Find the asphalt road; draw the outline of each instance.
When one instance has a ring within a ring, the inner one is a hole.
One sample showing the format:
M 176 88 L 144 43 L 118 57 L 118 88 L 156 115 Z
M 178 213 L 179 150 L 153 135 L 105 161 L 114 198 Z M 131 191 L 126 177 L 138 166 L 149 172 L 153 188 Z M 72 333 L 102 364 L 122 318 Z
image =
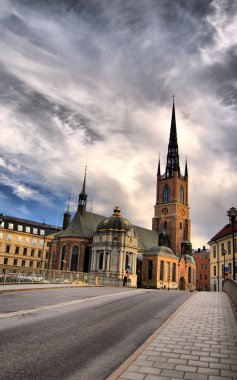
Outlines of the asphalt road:
M 190 297 L 191 293 L 176 291 L 161 291 L 145 289 L 113 288 L 79 288 L 75 289 L 64 289 L 10 293 L 0 294 L 0 379 L 42 380 L 49 379 L 85 379 L 104 379 L 141 345 L 182 303 Z

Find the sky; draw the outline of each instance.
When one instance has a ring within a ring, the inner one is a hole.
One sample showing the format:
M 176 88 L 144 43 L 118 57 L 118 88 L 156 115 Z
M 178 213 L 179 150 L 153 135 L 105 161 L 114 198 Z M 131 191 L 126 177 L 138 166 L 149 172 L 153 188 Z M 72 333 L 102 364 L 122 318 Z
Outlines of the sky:
M 0 213 L 60 226 L 68 203 L 68 195 L 71 188 L 70 212 L 75 213 L 82 186 L 85 166 L 87 165 L 87 210 L 106 216 L 112 215 L 115 204 L 119 205 L 123 215 L 135 225 L 150 228 L 156 196 L 156 176 L 159 153 L 161 158 L 161 173 L 165 172 L 171 117 L 173 93 L 175 97 L 176 119 L 181 170 L 183 174 L 187 154 L 189 175 L 189 200 L 193 248 L 203 247 L 228 221 L 226 211 L 232 206 L 237 207 L 237 106 L 237 1 L 229 0 L 60 0 L 0 0 L 0 120 L 1 135 L 0 144 Z

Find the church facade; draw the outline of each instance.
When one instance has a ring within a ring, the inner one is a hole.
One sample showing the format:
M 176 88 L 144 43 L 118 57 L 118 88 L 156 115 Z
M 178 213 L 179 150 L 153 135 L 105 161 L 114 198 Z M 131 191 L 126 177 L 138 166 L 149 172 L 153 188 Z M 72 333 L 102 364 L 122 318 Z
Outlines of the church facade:
M 155 209 L 151 230 L 134 225 L 122 215 L 119 206 L 115 207 L 113 214 L 109 217 L 95 214 L 86 210 L 87 199 L 86 188 L 86 170 L 81 193 L 79 195 L 78 208 L 72 220 L 69 209 L 64 214 L 63 230 L 56 234 L 51 244 L 50 261 L 50 269 L 101 274 L 121 279 L 128 275 L 131 287 L 142 286 L 166 289 L 194 290 L 196 281 L 195 272 L 195 263 L 191 253 L 192 247 L 190 240 L 190 231 L 191 223 L 189 217 L 188 192 L 188 176 L 187 159 L 183 176 L 180 171 L 175 114 L 175 107 L 173 103 L 169 143 L 165 173 L 161 176 L 160 158 L 158 164 L 156 200 Z

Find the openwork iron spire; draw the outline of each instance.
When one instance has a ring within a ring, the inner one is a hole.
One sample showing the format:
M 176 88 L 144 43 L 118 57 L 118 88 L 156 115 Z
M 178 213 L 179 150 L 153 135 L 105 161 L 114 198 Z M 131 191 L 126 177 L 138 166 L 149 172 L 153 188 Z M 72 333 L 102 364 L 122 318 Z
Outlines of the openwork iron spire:
M 174 95 L 173 98 L 173 105 L 171 122 L 170 135 L 169 141 L 167 158 L 166 173 L 166 177 L 173 177 L 175 171 L 178 171 L 178 174 L 180 174 L 179 158 L 178 147 L 177 138 L 176 121 L 175 114 Z

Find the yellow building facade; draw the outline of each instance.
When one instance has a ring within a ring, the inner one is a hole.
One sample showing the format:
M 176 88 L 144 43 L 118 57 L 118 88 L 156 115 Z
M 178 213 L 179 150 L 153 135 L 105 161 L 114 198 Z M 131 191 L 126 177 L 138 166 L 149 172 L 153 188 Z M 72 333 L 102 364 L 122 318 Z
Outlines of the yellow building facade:
M 49 247 L 53 237 L 53 233 L 54 233 L 60 230 L 55 227 L 51 226 L 44 223 L 40 223 L 9 216 L 1 215 L 0 218 L 0 272 L 13 272 L 22 269 L 29 268 L 33 270 L 46 269 L 48 268 L 48 263 Z
M 235 260 L 236 274 L 237 272 L 237 261 L 236 263 L 237 255 L 237 220 L 234 224 L 234 243 L 233 238 L 232 225 L 228 224 L 219 231 L 208 243 L 210 246 L 210 266 L 211 288 L 212 291 L 221 291 L 224 279 L 230 278 L 233 279 L 233 250 L 235 255 Z M 225 277 L 224 274 L 224 266 L 225 268 Z

